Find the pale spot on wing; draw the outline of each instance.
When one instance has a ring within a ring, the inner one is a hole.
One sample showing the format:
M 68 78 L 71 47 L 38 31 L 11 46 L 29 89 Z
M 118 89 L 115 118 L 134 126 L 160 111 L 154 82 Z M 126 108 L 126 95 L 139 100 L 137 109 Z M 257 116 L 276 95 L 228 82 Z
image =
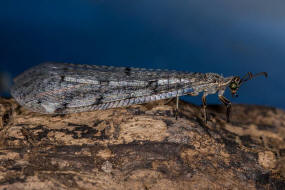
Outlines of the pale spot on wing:
M 96 85 L 100 84 L 99 81 L 95 80 L 93 80 L 85 78 L 76 78 L 68 76 L 65 76 L 64 79 L 64 81 L 72 82 L 89 84 L 96 84 Z
M 47 113 L 54 113 L 56 109 L 57 109 L 60 104 L 58 103 L 45 102 L 40 105 L 45 109 Z
M 178 84 L 183 83 L 189 83 L 189 80 L 187 79 L 171 78 L 167 79 L 161 79 L 157 81 L 158 85 L 162 85 L 173 84 L 180 83 Z

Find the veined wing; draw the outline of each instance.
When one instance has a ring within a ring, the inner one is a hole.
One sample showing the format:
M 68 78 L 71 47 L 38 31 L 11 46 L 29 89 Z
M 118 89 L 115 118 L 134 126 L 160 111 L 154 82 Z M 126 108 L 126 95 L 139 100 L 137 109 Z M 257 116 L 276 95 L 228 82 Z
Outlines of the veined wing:
M 47 113 L 65 113 L 85 111 L 89 111 L 99 109 L 107 109 L 107 108 L 124 106 L 141 103 L 183 95 L 192 90 L 190 78 L 191 73 L 142 69 L 122 67 L 98 66 L 65 64 L 45 63 L 28 70 L 15 79 L 15 85 L 12 91 L 12 95 L 23 105 L 35 111 Z

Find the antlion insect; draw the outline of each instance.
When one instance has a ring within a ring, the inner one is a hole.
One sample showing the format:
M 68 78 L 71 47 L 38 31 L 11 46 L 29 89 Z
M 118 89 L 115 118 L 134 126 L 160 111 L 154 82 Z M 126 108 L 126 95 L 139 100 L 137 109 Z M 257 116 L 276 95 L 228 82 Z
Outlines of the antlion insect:
M 62 114 L 87 111 L 99 110 L 126 106 L 164 99 L 176 97 L 177 102 L 176 107 L 176 115 L 178 110 L 179 96 L 189 95 L 194 97 L 203 91 L 202 102 L 202 110 L 204 121 L 207 122 L 206 113 L 206 95 L 218 93 L 219 100 L 227 107 L 226 117 L 229 122 L 231 107 L 231 102 L 223 96 L 227 86 L 231 90 L 232 96 L 236 96 L 237 91 L 243 83 L 257 76 L 263 75 L 267 78 L 267 73 L 263 72 L 254 75 L 250 72 L 241 78 L 237 76 L 224 77 L 215 73 L 193 73 L 173 71 L 157 70 L 122 67 L 87 65 L 80 65 L 60 63 L 45 63 L 34 67 L 26 71 L 14 79 L 15 83 L 11 90 L 12 96 L 23 106 L 33 111 L 48 114 Z

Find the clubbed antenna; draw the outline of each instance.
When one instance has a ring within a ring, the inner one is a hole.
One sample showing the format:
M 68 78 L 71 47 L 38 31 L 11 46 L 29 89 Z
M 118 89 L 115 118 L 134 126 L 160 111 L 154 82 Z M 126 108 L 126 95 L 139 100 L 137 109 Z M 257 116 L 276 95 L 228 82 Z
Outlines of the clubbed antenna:
M 243 83 L 256 77 L 259 76 L 263 75 L 263 76 L 267 77 L 269 75 L 265 72 L 261 72 L 259 73 L 253 74 L 250 72 L 249 72 L 243 77 L 242 78 L 240 82 L 241 83 Z

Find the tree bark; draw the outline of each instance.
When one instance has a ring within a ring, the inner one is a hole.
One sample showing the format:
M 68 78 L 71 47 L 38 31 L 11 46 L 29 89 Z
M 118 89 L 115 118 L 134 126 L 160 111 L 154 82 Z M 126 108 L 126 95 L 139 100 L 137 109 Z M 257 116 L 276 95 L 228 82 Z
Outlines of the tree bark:
M 175 102 L 159 101 L 152 103 L 108 110 L 62 115 L 47 115 L 31 112 L 20 106 L 12 99 L 0 99 L 0 189 L 97 189 L 128 189 L 133 190 L 152 189 L 285 189 L 285 112 L 279 109 L 261 106 L 239 105 L 233 105 L 232 110 L 231 122 L 227 124 L 224 106 L 209 106 L 207 110 L 208 114 L 208 123 L 204 124 L 199 107 L 181 101 L 179 107 L 180 117 L 176 120 L 174 114 Z

